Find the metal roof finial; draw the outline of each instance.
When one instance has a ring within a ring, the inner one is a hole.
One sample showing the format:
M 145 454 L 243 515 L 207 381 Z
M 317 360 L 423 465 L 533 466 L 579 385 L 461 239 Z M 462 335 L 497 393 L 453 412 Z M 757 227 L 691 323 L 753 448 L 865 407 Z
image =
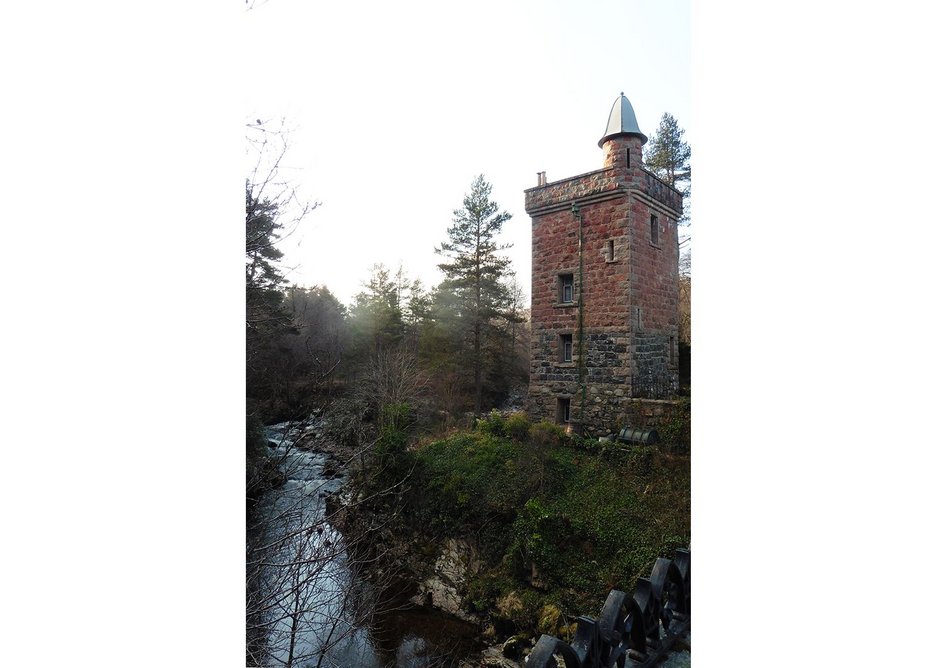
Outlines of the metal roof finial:
M 629 135 L 640 137 L 643 146 L 648 141 L 647 136 L 642 133 L 638 126 L 634 111 L 627 97 L 621 92 L 619 97 L 615 100 L 609 115 L 605 132 L 598 144 L 601 148 L 606 140 L 614 136 Z

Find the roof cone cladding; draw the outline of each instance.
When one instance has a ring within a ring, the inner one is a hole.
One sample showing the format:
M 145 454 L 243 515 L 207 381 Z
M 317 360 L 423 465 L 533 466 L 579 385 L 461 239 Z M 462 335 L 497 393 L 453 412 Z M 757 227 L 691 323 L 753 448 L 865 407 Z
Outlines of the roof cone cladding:
M 605 132 L 599 143 L 601 149 L 604 143 L 613 136 L 624 135 L 632 135 L 640 137 L 644 146 L 648 139 L 640 130 L 631 104 L 624 94 L 620 92 L 620 96 L 615 101 L 610 112 Z

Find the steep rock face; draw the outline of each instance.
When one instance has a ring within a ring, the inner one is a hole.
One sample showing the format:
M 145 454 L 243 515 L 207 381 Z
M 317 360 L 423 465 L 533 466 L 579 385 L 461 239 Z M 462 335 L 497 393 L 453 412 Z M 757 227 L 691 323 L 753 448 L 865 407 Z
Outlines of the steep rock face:
M 474 547 L 465 539 L 447 538 L 428 576 L 419 582 L 417 594 L 411 600 L 420 605 L 430 605 L 468 621 L 477 622 L 477 617 L 463 610 L 463 599 L 461 593 L 468 577 L 479 572 L 481 565 Z

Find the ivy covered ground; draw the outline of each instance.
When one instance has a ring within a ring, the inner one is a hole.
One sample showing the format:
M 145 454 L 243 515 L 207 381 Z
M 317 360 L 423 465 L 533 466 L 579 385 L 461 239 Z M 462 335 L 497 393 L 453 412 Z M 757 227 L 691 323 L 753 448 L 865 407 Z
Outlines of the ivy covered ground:
M 506 632 L 535 630 L 563 635 L 573 614 L 597 614 L 611 587 L 632 591 L 637 577 L 649 574 L 657 556 L 671 556 L 676 548 L 688 545 L 690 537 L 690 455 L 673 453 L 676 447 L 627 446 L 568 437 L 559 427 L 546 423 L 531 425 L 522 413 L 504 419 L 495 413 L 470 432 L 462 432 L 403 451 L 385 453 L 397 459 L 395 470 L 410 469 L 403 515 L 410 531 L 424 536 L 437 545 L 441 537 L 465 537 L 478 546 L 483 565 L 479 573 L 469 578 L 463 594 L 467 608 Z

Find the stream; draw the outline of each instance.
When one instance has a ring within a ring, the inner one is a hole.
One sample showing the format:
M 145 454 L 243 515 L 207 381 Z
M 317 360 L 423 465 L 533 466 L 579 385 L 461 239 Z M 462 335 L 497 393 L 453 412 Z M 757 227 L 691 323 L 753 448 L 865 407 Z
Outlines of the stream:
M 265 648 L 257 662 L 264 666 L 291 666 L 297 668 L 424 668 L 434 663 L 434 649 L 445 648 L 448 656 L 469 654 L 481 648 L 477 639 L 479 631 L 476 627 L 439 611 L 409 607 L 376 613 L 376 595 L 369 583 L 356 572 L 356 565 L 350 562 L 343 536 L 327 522 L 327 497 L 341 493 L 345 477 L 335 467 L 329 454 L 294 447 L 295 442 L 308 433 L 322 431 L 321 422 L 299 427 L 289 422 L 266 427 L 269 451 L 286 479 L 283 485 L 264 494 L 254 513 L 255 525 L 249 529 L 249 541 L 258 548 L 248 560 L 257 564 L 256 586 L 248 588 L 251 607 L 259 612 L 252 619 Z

